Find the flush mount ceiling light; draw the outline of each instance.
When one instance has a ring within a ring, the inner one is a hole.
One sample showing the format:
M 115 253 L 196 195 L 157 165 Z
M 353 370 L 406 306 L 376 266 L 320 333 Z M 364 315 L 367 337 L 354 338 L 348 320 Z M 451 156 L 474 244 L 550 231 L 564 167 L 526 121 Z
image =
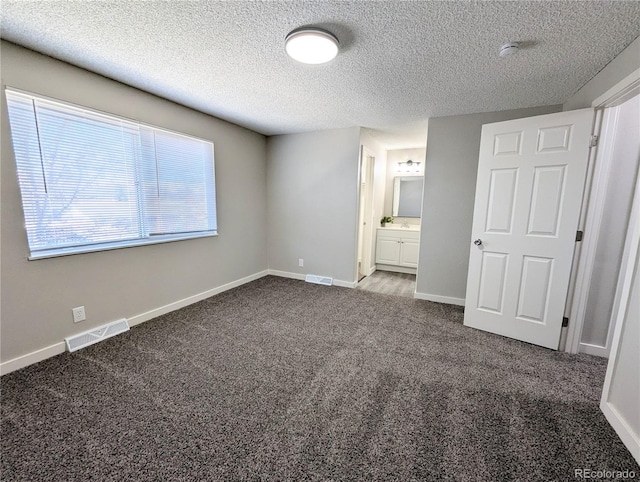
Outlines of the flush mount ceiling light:
M 285 48 L 288 55 L 295 60 L 307 64 L 320 64 L 328 62 L 337 56 L 339 45 L 338 39 L 332 34 L 324 30 L 316 28 L 301 28 L 293 31 L 288 34 L 285 41 Z
M 501 57 L 505 57 L 511 55 L 515 53 L 519 50 L 520 46 L 517 42 L 511 42 L 504 44 L 501 48 L 499 54 Z

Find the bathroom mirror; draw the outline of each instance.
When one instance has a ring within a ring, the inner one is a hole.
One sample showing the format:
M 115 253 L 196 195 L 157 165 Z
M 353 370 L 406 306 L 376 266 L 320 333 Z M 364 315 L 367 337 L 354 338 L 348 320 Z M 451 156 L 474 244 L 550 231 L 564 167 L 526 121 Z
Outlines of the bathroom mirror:
M 392 209 L 392 216 L 412 218 L 420 218 L 422 205 L 423 176 L 404 176 L 394 178 L 393 202 Z

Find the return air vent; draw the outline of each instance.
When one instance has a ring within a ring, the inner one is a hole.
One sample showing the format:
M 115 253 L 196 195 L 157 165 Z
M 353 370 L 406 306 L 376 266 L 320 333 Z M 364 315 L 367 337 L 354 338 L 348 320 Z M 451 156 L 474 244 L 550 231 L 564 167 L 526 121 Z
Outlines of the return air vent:
M 65 340 L 68 352 L 73 352 L 111 337 L 129 330 L 129 326 L 127 320 L 124 318 L 93 329 L 64 339 Z
M 332 277 L 327 277 L 316 275 L 307 274 L 305 280 L 306 282 L 324 285 L 331 286 L 333 281 Z

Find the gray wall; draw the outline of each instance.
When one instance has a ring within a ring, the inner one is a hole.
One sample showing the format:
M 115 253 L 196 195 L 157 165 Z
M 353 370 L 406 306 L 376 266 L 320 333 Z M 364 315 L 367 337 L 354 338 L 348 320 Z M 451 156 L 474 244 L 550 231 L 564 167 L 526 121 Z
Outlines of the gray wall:
M 340 281 L 355 282 L 358 164 L 360 144 L 360 128 L 348 128 L 300 134 L 283 135 L 270 137 L 267 143 L 268 237 L 269 269 L 298 274 L 314 274 L 332 277 Z M 304 258 L 304 267 L 298 267 L 298 258 Z
M 596 75 L 563 104 L 564 111 L 590 107 L 593 101 L 627 76 L 640 67 L 640 37 L 635 40 Z
M 1 270 L 2 304 L 1 308 L 2 362 L 62 341 L 65 337 L 122 317 L 131 317 L 206 291 L 267 269 L 266 230 L 266 180 L 265 137 L 253 132 L 3 41 L 1 78 L 2 84 L 101 110 L 213 141 L 215 149 L 219 236 L 215 237 L 33 261 L 27 261 L 27 242 L 8 124 L 5 97 L 2 93 L 1 210 Z M 77 324 L 72 323 L 71 307 L 86 306 L 87 321 Z
M 482 124 L 557 112 L 561 110 L 561 105 L 551 106 L 436 118 L 429 119 L 425 173 L 420 250 L 416 292 L 420 294 L 464 300 L 465 296 L 479 149 Z

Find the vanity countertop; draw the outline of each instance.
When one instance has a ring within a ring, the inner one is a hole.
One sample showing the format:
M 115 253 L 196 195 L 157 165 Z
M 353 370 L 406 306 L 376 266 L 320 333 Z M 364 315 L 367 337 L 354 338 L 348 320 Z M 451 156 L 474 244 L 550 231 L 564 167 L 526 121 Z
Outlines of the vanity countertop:
M 420 225 L 409 225 L 408 227 L 404 227 L 403 228 L 401 224 L 387 224 L 386 226 L 382 227 L 378 227 L 379 230 L 386 230 L 407 231 L 420 231 Z

